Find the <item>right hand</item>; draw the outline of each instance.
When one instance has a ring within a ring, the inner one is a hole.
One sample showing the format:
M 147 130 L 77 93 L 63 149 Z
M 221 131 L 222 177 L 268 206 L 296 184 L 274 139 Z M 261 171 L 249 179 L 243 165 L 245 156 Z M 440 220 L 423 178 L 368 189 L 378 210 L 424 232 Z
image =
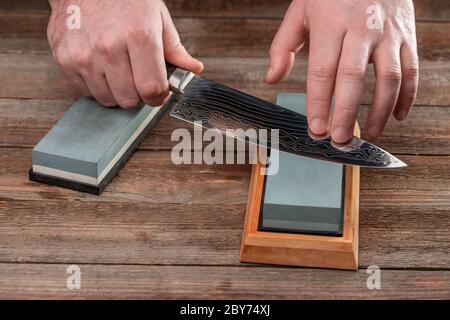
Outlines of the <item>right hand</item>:
M 166 6 L 161 0 L 123 0 L 119 1 L 101 0 L 77 0 L 80 10 L 80 29 L 68 29 L 66 22 L 70 15 L 66 11 L 72 0 L 50 0 L 52 12 L 48 27 L 48 39 L 55 60 L 70 83 L 83 95 L 95 97 L 97 101 L 105 106 L 114 106 L 119 105 L 124 108 L 136 107 L 143 101 L 149 105 L 156 106 L 163 104 L 169 93 L 169 86 L 166 72 L 165 61 L 199 74 L 204 67 L 201 62 L 191 57 L 183 46 Z

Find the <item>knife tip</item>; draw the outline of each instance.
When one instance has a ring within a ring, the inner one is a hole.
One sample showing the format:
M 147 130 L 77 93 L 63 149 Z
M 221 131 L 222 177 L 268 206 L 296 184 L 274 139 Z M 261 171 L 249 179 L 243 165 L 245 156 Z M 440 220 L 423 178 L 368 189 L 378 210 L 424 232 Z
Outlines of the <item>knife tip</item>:
M 401 168 L 409 166 L 404 162 L 397 158 L 393 156 L 392 157 L 392 161 L 389 165 L 388 168 Z

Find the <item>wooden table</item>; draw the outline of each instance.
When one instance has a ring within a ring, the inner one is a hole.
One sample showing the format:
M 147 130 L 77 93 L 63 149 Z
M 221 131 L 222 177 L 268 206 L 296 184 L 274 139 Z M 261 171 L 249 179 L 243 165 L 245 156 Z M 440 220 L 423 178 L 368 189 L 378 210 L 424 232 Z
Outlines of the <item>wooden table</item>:
M 400 123 L 391 121 L 378 144 L 410 164 L 407 169 L 382 171 L 362 169 L 360 209 L 360 271 L 353 272 L 240 264 L 239 250 L 249 181 L 250 165 L 173 165 L 170 159 L 172 130 L 179 127 L 192 128 L 184 123 L 168 117 L 164 118 L 101 197 L 28 182 L 27 171 L 31 164 L 31 149 L 65 112 L 77 95 L 66 83 L 52 60 L 45 37 L 48 9 L 45 1 L 24 1 L 2 0 L 0 9 L 0 298 L 257 298 L 450 298 L 450 20 L 450 5 L 447 0 L 416 0 L 417 29 L 421 59 L 421 77 L 417 105 L 407 121 Z M 287 4 L 287 0 L 247 1 L 179 0 L 167 1 L 186 47 L 206 64 L 204 76 L 273 101 L 278 92 L 305 92 L 306 54 L 300 54 L 290 80 L 275 86 L 263 85 L 268 49 Z M 73 264 L 81 267 L 81 290 L 66 289 L 66 268 Z M 368 290 L 366 267 L 377 264 L 381 269 L 381 290 Z M 369 77 L 360 116 L 362 124 L 371 101 L 372 72 Z

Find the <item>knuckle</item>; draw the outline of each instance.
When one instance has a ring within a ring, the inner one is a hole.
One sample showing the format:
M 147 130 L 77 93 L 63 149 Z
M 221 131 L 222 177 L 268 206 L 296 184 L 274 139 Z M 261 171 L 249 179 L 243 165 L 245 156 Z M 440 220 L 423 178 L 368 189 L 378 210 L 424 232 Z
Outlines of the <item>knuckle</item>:
M 59 66 L 63 67 L 68 66 L 69 62 L 68 56 L 65 51 L 62 47 L 59 47 L 54 50 L 54 57 L 55 61 Z
M 141 96 L 144 100 L 151 100 L 158 97 L 164 93 L 166 91 L 161 83 L 156 81 L 151 81 L 137 86 L 139 92 Z
M 334 68 L 333 68 L 329 66 L 318 65 L 316 66 L 312 66 L 310 71 L 310 75 L 316 79 L 320 80 L 329 81 L 334 80 L 335 73 Z
M 79 50 L 74 56 L 74 64 L 83 69 L 86 69 L 90 67 L 92 63 L 92 55 L 90 51 L 91 50 Z
M 166 58 L 167 59 L 175 58 L 180 52 L 187 52 L 185 48 L 182 43 L 178 40 L 178 42 L 176 42 L 167 47 L 167 49 L 164 49 Z
M 98 40 L 96 44 L 96 47 L 101 56 L 106 57 L 108 57 L 112 56 L 118 47 L 117 43 L 113 40 L 109 38 L 105 37 Z
M 147 41 L 151 36 L 149 32 L 146 30 L 142 28 L 139 27 L 129 28 L 127 35 L 128 33 L 128 38 L 135 43 L 143 43 Z
M 64 68 L 69 66 L 69 59 L 64 55 L 55 55 L 55 58 L 56 64 L 64 69 Z
M 347 105 L 343 106 L 339 106 L 341 107 L 337 108 L 339 113 L 344 114 L 347 119 L 351 119 L 355 118 L 358 113 L 358 107 L 355 107 L 357 108 Z
M 402 78 L 402 74 L 400 68 L 396 67 L 392 67 L 388 69 L 382 71 L 380 76 L 382 80 L 395 84 L 397 84 L 401 83 Z
M 326 96 L 313 95 L 308 101 L 309 105 L 315 108 L 318 107 L 329 107 L 331 103 L 330 98 Z
M 409 65 L 411 66 L 407 66 L 404 71 L 404 75 L 406 78 L 410 78 L 415 79 L 419 77 L 419 67 L 416 65 Z
M 353 66 L 343 66 L 340 72 L 341 75 L 346 78 L 351 79 L 349 80 L 363 81 L 365 77 L 365 69 L 361 67 Z

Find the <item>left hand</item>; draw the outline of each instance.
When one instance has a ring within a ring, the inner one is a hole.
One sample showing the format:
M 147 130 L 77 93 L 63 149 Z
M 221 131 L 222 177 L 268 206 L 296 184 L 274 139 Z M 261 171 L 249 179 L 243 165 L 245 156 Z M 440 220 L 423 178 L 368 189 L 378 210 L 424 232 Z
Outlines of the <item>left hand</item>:
M 349 141 L 352 136 L 364 88 L 364 79 L 368 63 L 373 62 L 375 66 L 376 80 L 372 106 L 365 125 L 365 134 L 368 139 L 376 138 L 381 134 L 392 112 L 397 120 L 405 119 L 414 102 L 418 85 L 418 61 L 414 12 L 412 0 L 293 0 L 272 43 L 270 54 L 270 68 L 265 80 L 269 83 L 276 83 L 288 75 L 293 66 L 295 55 L 303 46 L 305 39 L 309 34 L 310 42 L 309 64 L 307 78 L 307 112 L 309 127 L 313 137 L 321 137 L 330 134 L 333 141 L 340 144 Z M 333 114 L 331 119 L 331 104 L 333 93 L 335 97 Z

